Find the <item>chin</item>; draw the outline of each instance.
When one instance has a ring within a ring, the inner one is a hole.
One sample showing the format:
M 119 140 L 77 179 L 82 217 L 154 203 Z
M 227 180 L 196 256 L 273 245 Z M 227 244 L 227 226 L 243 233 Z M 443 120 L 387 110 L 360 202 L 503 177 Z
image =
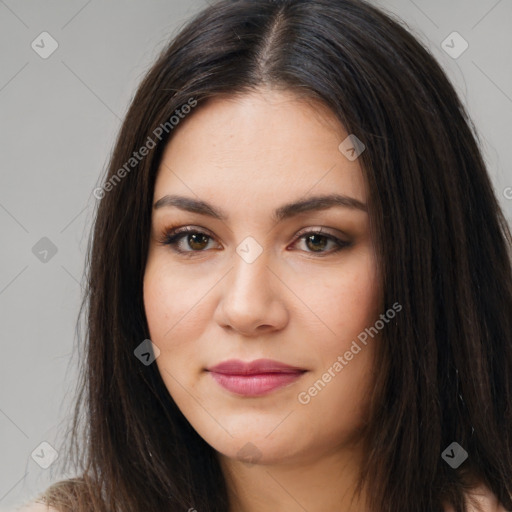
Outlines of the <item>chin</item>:
M 254 432 L 252 428 L 251 430 L 244 433 L 240 432 L 232 437 L 225 433 L 221 437 L 213 439 L 208 436 L 204 438 L 206 442 L 212 446 L 219 454 L 228 458 L 233 459 L 250 464 L 257 464 L 266 465 L 278 463 L 285 463 L 294 459 L 299 455 L 300 451 L 296 436 L 290 435 L 289 431 L 282 431 L 283 436 L 272 435 L 272 439 L 268 434 L 271 430 L 263 432 Z

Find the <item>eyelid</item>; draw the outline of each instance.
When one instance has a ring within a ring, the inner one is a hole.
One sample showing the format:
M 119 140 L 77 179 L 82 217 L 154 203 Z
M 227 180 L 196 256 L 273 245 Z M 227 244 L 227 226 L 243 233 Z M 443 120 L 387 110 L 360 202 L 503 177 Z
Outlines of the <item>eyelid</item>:
M 335 238 L 339 238 L 341 236 L 348 238 L 347 234 L 343 232 L 338 230 L 336 234 L 328 230 L 329 229 L 322 226 L 311 226 L 302 229 L 294 235 L 296 239 L 300 238 L 306 234 L 313 233 L 321 234 L 327 236 L 331 236 Z M 343 242 L 348 242 L 348 240 L 340 240 Z
M 212 240 L 218 243 L 217 236 L 207 229 L 196 225 L 186 225 L 184 226 L 171 226 L 163 230 L 162 234 L 158 237 L 157 241 L 160 245 L 169 246 L 176 252 L 181 254 L 192 255 L 200 253 L 207 252 L 206 250 L 192 251 L 186 251 L 177 249 L 178 241 L 182 240 L 184 235 L 188 233 L 195 234 L 195 233 L 207 235 Z M 322 226 L 310 226 L 300 230 L 299 232 L 295 233 L 293 241 L 286 247 L 294 246 L 299 242 L 307 235 L 320 235 L 324 236 L 335 244 L 337 248 L 330 251 L 322 251 L 315 253 L 315 251 L 301 251 L 310 254 L 317 254 L 319 257 L 333 254 L 346 247 L 350 246 L 352 242 L 342 239 L 346 234 L 342 232 L 342 237 L 327 230 Z M 172 243 L 168 240 L 175 239 Z
M 163 245 L 172 245 L 169 243 L 169 239 L 183 234 L 189 233 L 193 234 L 198 233 L 206 235 L 213 240 L 217 240 L 218 237 L 213 234 L 212 232 L 205 228 L 199 226 L 191 225 L 186 225 L 184 226 L 170 226 L 162 230 L 160 235 L 157 238 L 157 243 Z
M 334 234 L 323 227 L 317 227 L 311 226 L 301 230 L 295 235 L 294 240 L 288 247 L 296 245 L 308 235 L 321 235 L 334 244 L 336 247 L 328 251 L 322 251 L 318 252 L 314 251 L 300 251 L 308 255 L 312 255 L 317 258 L 327 257 L 335 254 L 346 248 L 352 246 L 353 241 L 342 239 L 345 237 L 349 237 L 345 234 L 341 235 Z
M 161 242 L 167 239 L 171 236 L 181 233 L 187 233 L 189 232 L 194 233 L 199 232 L 207 235 L 213 239 L 219 238 L 206 228 L 195 225 L 185 225 L 183 226 L 170 226 L 163 229 L 162 234 L 159 240 Z M 294 243 L 303 236 L 312 233 L 329 235 L 338 238 L 338 235 L 326 230 L 326 228 L 322 226 L 309 226 L 298 231 L 294 236 Z M 345 233 L 341 232 L 343 236 L 347 236 Z

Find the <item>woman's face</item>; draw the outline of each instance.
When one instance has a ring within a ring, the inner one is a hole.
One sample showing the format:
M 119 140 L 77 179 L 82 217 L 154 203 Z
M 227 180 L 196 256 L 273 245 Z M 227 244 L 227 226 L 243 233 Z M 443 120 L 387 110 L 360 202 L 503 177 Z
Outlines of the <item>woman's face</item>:
M 373 357 L 378 337 L 368 336 L 364 345 L 357 336 L 375 324 L 381 312 L 381 292 L 370 233 L 363 176 L 357 159 L 348 159 L 338 147 L 348 135 L 326 108 L 299 101 L 290 93 L 265 90 L 236 98 L 209 100 L 183 120 L 166 148 L 155 185 L 150 246 L 144 280 L 144 301 L 151 339 L 161 352 L 155 362 L 170 394 L 192 427 L 215 449 L 226 457 L 263 463 L 306 460 L 333 453 L 351 441 L 364 422 L 373 376 Z M 262 358 L 275 362 L 246 368 L 228 363 L 214 372 L 211 368 L 230 359 L 248 363 Z M 174 237 L 176 228 L 193 230 Z M 339 202 L 330 201 L 337 194 Z

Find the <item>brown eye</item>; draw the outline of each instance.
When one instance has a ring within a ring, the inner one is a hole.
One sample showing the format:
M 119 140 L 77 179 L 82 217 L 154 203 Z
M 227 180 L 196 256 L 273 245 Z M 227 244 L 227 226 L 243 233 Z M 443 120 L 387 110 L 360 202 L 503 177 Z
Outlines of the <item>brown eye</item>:
M 186 228 L 172 229 L 164 233 L 159 242 L 163 245 L 169 245 L 176 253 L 188 253 L 189 257 L 196 253 L 206 252 L 209 249 L 216 248 L 209 245 L 216 242 L 214 237 L 207 233 L 191 227 L 184 227 Z M 302 251 L 312 253 L 321 256 L 332 254 L 350 246 L 350 242 L 344 241 L 331 234 L 328 234 L 322 231 L 310 231 L 299 236 L 293 245 L 303 243 L 305 247 L 300 248 Z
M 194 233 L 188 235 L 187 240 L 189 247 L 195 250 L 202 250 L 208 245 L 208 241 L 210 237 L 202 233 Z
M 304 243 L 305 248 L 302 248 L 302 251 L 316 254 L 320 256 L 332 254 L 350 246 L 351 242 L 344 241 L 331 234 L 326 233 L 322 231 L 310 231 L 300 235 L 294 244 Z
M 324 235 L 312 234 L 307 237 L 306 242 L 307 247 L 314 251 L 314 252 L 321 251 L 327 246 L 328 238 Z
M 175 251 L 179 253 L 190 253 L 188 254 L 203 252 L 212 247 L 208 247 L 210 243 L 214 241 L 212 236 L 200 230 L 189 227 L 167 230 L 162 236 L 159 241 L 160 244 L 170 246 Z

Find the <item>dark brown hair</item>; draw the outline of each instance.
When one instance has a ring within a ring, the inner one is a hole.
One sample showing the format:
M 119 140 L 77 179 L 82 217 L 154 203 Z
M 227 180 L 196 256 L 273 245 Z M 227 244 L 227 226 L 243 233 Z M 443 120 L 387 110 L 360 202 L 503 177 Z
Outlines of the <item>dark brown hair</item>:
M 193 98 L 200 106 L 209 98 L 248 93 L 268 86 L 296 93 L 301 98 L 321 102 L 367 146 L 360 158 L 368 190 L 370 213 L 383 281 L 385 308 L 398 301 L 404 310 L 384 331 L 378 354 L 379 367 L 366 435 L 367 458 L 360 477 L 370 491 L 372 510 L 383 512 L 409 511 L 440 512 L 444 502 L 453 504 L 457 512 L 464 511 L 463 494 L 476 482 L 484 482 L 505 506 L 512 509 L 512 312 L 511 237 L 482 160 L 475 128 L 445 74 L 428 51 L 397 20 L 361 0 L 242 0 L 218 2 L 202 11 L 180 31 L 151 68 L 136 93 L 117 140 L 105 180 L 110 180 L 174 112 Z M 64 511 L 115 511 L 130 512 L 196 509 L 200 512 L 227 512 L 228 506 L 226 484 L 213 448 L 197 434 L 174 403 L 154 365 L 142 366 L 133 351 L 149 334 L 143 306 L 142 286 L 149 241 L 154 184 L 163 149 L 173 132 L 170 128 L 157 146 L 104 195 L 97 209 L 87 268 L 87 291 L 81 311 L 87 319 L 81 379 L 67 460 L 78 478 L 60 482 L 46 491 L 47 502 Z M 467 460 L 455 471 L 440 457 L 443 450 L 455 440 L 470 454 Z

